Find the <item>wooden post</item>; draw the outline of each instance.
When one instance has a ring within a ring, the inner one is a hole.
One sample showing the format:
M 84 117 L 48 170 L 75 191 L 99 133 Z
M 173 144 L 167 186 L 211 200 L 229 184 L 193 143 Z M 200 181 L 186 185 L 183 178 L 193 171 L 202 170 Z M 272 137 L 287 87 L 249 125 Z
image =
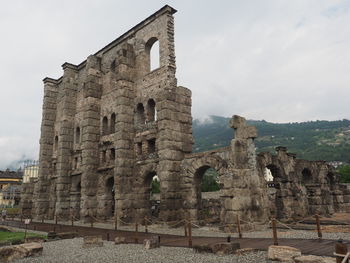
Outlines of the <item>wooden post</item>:
M 138 243 L 138 224 L 136 221 L 135 226 L 135 243 Z
M 338 254 L 346 255 L 348 253 L 348 249 L 346 244 L 345 243 L 344 244 L 342 239 L 340 239 L 336 242 L 335 247 L 335 253 Z M 343 259 L 344 258 L 340 256 L 336 256 L 336 263 L 342 263 Z M 344 263 L 348 263 L 348 259 L 347 261 Z
M 109 241 L 109 231 L 108 233 L 107 231 L 106 236 L 107 241 Z
M 55 224 L 57 225 L 58 220 L 58 216 L 56 214 L 55 216 Z
M 317 230 L 318 234 L 318 238 L 321 239 L 322 239 L 322 234 L 321 230 L 320 223 L 319 215 L 317 214 L 315 215 Z
M 74 218 L 72 214 L 71 219 L 71 226 L 74 226 Z
M 145 232 L 148 233 L 148 225 L 147 218 L 146 215 L 144 220 L 145 222 Z
M 117 232 L 118 228 L 118 219 L 116 215 L 115 217 L 115 229 Z
M 184 225 L 184 234 L 186 238 L 188 236 L 187 229 L 187 224 L 188 224 L 187 220 L 185 220 Z
M 188 224 L 188 234 L 189 238 L 188 242 L 190 249 L 192 246 L 192 228 L 191 219 L 189 219 Z
M 274 218 L 272 218 L 272 225 L 273 235 L 274 245 L 278 245 L 277 234 L 276 223 L 276 219 Z
M 231 235 L 228 235 L 227 240 L 228 243 L 232 242 L 231 241 Z
M 242 239 L 242 236 L 240 224 L 240 219 L 238 213 L 236 217 L 237 221 L 237 231 L 240 239 L 241 237 Z
M 22 224 L 23 220 L 23 215 L 21 213 L 20 217 L 20 221 Z

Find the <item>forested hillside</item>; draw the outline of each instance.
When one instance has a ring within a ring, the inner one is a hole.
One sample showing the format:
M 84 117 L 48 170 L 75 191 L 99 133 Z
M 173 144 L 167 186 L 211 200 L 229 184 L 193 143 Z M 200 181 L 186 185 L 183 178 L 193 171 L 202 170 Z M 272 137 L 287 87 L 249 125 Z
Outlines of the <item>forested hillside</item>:
M 262 121 L 248 121 L 249 124 L 257 127 L 258 131 L 258 137 L 256 140 L 257 151 L 262 152 L 266 151 L 273 152 L 276 146 L 286 146 L 289 152 L 296 153 L 299 158 L 311 160 L 318 160 L 350 162 L 350 120 L 343 120 L 335 121 L 312 121 L 308 122 L 279 124 Z M 195 143 L 193 148 L 195 152 L 199 152 L 226 146 L 228 146 L 233 136 L 233 129 L 229 128 L 229 122 L 230 118 L 215 116 L 211 116 L 209 120 L 202 122 L 198 120 L 193 120 L 193 132 Z

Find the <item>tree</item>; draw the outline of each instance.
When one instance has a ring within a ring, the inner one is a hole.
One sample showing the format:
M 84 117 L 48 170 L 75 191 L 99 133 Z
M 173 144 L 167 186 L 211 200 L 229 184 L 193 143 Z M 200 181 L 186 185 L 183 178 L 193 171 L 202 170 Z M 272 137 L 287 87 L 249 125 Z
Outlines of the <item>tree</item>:
M 337 172 L 341 175 L 340 182 L 343 183 L 350 183 L 350 165 L 342 165 L 344 166 L 340 166 L 337 170 Z

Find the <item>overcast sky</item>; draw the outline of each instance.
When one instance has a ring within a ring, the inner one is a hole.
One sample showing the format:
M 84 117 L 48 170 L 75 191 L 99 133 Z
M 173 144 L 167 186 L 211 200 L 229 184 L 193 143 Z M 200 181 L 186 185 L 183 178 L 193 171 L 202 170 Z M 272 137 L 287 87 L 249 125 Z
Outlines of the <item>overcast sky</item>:
M 278 0 L 176 1 L 88 0 L 78 1 L 18 0 L 10 1 L 0 0 L 0 44 L 1 56 L 0 63 L 1 91 L 0 114 L 0 169 L 6 168 L 10 163 L 23 157 L 37 159 L 38 155 L 44 77 L 59 78 L 62 74 L 61 65 L 65 62 L 77 64 L 159 9 L 166 3 L 178 10 L 175 16 L 175 38 L 178 84 L 191 89 L 193 102 L 192 114 L 194 118 L 204 118 L 209 115 L 231 116 L 237 114 L 256 120 L 263 119 L 274 122 L 290 122 L 323 119 L 327 120 L 350 119 L 350 0 Z

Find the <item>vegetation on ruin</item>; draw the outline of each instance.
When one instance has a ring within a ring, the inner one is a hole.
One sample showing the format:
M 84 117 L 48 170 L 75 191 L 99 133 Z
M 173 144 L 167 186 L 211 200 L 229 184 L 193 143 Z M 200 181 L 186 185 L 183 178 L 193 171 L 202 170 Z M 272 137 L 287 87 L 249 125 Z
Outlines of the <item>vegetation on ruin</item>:
M 218 183 L 218 176 L 219 176 L 215 169 L 211 168 L 209 168 L 204 174 L 201 183 L 201 191 L 204 192 L 212 192 L 220 190 L 220 187 Z
M 151 185 L 151 192 L 152 194 L 156 194 L 160 193 L 160 182 L 159 180 L 153 179 Z
M 341 177 L 340 181 L 343 183 L 350 183 L 350 165 L 344 165 L 340 167 L 337 170 L 337 171 L 341 176 Z
M 313 160 L 340 161 L 350 163 L 350 159 L 349 155 L 350 149 L 350 120 L 345 119 L 337 121 L 313 121 L 297 123 L 290 123 L 278 124 L 265 121 L 248 121 L 248 124 L 256 126 L 258 130 L 258 137 L 255 141 L 258 152 L 269 152 L 274 153 L 277 146 L 286 146 L 291 153 L 296 153 L 298 158 Z M 233 131 L 228 125 L 230 118 L 216 116 L 211 116 L 209 120 L 202 122 L 198 120 L 193 120 L 193 131 L 195 142 L 193 149 L 195 153 L 218 148 L 228 146 L 233 136 Z

